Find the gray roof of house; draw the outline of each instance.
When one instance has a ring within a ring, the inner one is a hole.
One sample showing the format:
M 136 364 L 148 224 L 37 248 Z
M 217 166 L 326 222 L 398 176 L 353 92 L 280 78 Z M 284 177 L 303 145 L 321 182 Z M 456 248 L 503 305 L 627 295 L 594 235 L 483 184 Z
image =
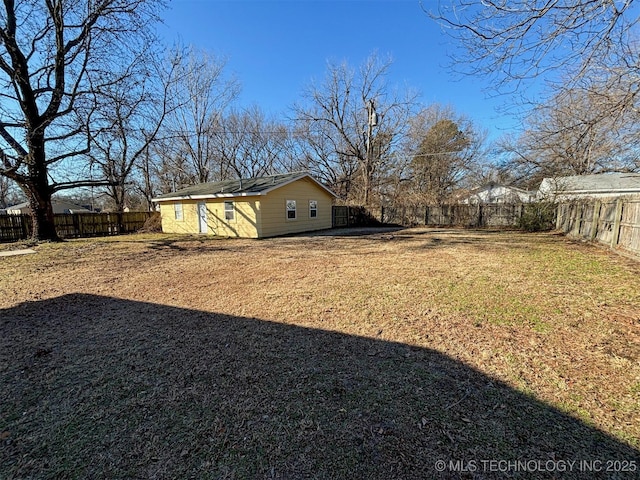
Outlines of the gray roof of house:
M 475 194 L 487 190 L 495 189 L 499 188 L 503 188 L 519 192 L 525 194 L 530 194 L 536 192 L 531 192 L 514 186 L 500 183 L 490 182 L 479 186 L 473 189 L 468 193 Z
M 73 210 L 77 212 L 89 212 L 90 210 L 82 206 L 65 200 L 60 200 L 55 198 L 51 198 L 51 203 L 54 209 L 64 209 Z M 6 210 L 18 210 L 31 207 L 28 201 L 22 203 L 6 207 Z
M 228 197 L 261 195 L 265 194 L 272 190 L 283 186 L 297 180 L 307 177 L 314 181 L 317 185 L 325 190 L 332 195 L 336 195 L 306 172 L 295 172 L 291 173 L 245 179 L 238 179 L 198 184 L 173 192 L 157 196 L 153 201 L 158 201 L 174 199 L 202 198 L 215 197 Z
M 560 177 L 555 179 L 545 178 L 541 187 L 542 191 L 543 185 L 550 189 L 559 193 L 566 192 L 589 192 L 594 193 L 598 192 L 602 193 L 613 192 L 640 192 L 640 173 L 605 173 L 601 174 L 583 175 Z

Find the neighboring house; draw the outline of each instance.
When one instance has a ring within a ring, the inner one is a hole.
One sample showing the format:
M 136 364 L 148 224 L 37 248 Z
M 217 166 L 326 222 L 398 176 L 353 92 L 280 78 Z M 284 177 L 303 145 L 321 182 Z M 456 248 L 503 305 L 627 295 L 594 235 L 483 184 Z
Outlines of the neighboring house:
M 538 194 L 539 198 L 557 201 L 589 198 L 640 197 L 640 173 L 605 173 L 598 174 L 550 178 L 545 178 L 542 182 Z
M 292 173 L 286 174 L 239 180 L 232 180 L 195 185 L 178 191 L 159 196 L 152 200 L 160 205 L 163 233 L 208 234 L 232 237 L 259 238 L 331 228 L 332 224 L 332 205 L 336 195 L 307 173 Z
M 470 192 L 463 198 L 459 202 L 463 204 L 478 204 L 515 203 L 529 203 L 536 200 L 536 192 L 532 192 L 511 186 L 489 183 Z
M 52 199 L 53 214 L 89 213 L 91 213 L 90 210 L 82 206 L 63 200 Z M 23 203 L 8 207 L 6 210 L 8 214 L 13 214 L 17 215 L 22 214 L 30 214 L 31 210 L 28 202 L 23 202 Z

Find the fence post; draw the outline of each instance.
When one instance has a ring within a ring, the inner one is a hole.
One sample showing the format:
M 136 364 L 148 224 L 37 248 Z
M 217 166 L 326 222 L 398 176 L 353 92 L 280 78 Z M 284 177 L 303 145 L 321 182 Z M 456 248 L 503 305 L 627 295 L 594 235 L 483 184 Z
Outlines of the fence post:
M 597 235 L 599 225 L 600 211 L 601 207 L 601 203 L 598 199 L 594 205 L 594 209 L 592 221 L 591 226 L 590 239 L 591 241 L 595 240 Z
M 83 233 L 84 233 L 82 228 L 80 215 L 76 213 L 74 213 L 72 217 L 74 230 L 73 237 L 77 237 L 75 238 L 81 237 Z
M 30 215 L 21 214 L 19 218 L 20 218 L 20 222 L 22 231 L 22 238 L 27 239 L 29 238 L 29 234 L 28 223 L 31 219 Z
M 564 223 L 563 219 L 564 215 L 565 205 L 559 202 L 557 207 L 556 214 L 556 230 L 560 230 L 561 228 L 564 232 Z
M 623 206 L 623 199 L 616 199 L 616 208 L 615 213 L 612 239 L 611 244 L 611 248 L 615 248 L 618 244 L 621 225 L 622 214 Z

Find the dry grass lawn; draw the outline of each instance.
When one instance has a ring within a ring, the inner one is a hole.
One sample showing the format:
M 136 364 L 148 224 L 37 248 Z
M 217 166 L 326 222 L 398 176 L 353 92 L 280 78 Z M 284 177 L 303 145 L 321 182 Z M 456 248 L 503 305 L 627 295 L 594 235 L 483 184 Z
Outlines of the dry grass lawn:
M 638 478 L 640 466 L 640 263 L 554 234 L 426 229 L 412 229 L 363 235 L 290 237 L 257 241 L 153 235 L 78 240 L 35 246 L 36 254 L 0 258 L 0 478 L 381 478 L 588 478 L 584 468 L 599 468 L 601 478 Z M 486 460 L 539 461 L 524 468 L 493 468 Z M 558 461 L 587 462 L 559 471 Z

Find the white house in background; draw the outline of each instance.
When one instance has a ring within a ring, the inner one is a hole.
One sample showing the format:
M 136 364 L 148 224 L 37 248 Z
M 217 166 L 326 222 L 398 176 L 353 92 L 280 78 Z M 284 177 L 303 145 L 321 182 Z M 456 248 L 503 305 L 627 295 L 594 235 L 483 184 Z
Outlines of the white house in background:
M 91 210 L 76 204 L 64 200 L 52 199 L 53 214 L 87 213 L 91 213 Z M 30 214 L 31 210 L 28 202 L 23 202 L 23 203 L 7 207 L 7 213 L 16 215 L 25 214 Z
M 463 204 L 481 204 L 514 203 L 529 203 L 536 200 L 536 192 L 527 191 L 516 187 L 493 183 L 489 183 L 469 192 L 465 197 L 459 201 Z
M 584 198 L 640 197 L 640 173 L 605 173 L 601 174 L 582 175 L 552 178 L 546 178 L 542 181 L 538 193 L 538 198 L 556 201 L 569 200 Z

